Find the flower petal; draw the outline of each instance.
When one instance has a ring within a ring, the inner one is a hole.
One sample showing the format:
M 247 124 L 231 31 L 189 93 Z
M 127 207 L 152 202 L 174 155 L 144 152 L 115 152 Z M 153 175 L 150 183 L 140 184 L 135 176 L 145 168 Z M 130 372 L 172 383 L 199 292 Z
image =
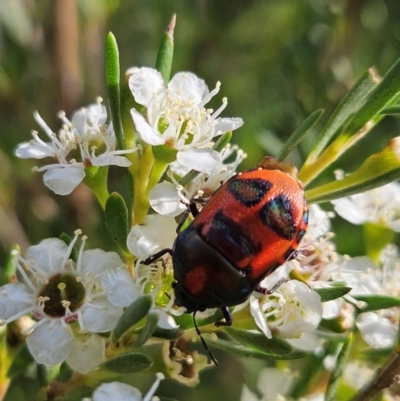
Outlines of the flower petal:
M 120 307 L 126 307 L 133 303 L 139 296 L 139 290 L 134 284 L 131 276 L 127 269 L 121 268 L 107 271 L 103 274 L 101 278 L 101 282 L 102 286 L 106 293 L 108 300 L 114 305 Z
M 219 135 L 235 130 L 241 127 L 244 123 L 242 119 L 240 118 L 235 117 L 233 118 L 217 118 L 215 121 L 215 130 L 216 136 Z
M 67 195 L 71 193 L 82 181 L 85 176 L 84 168 L 82 163 L 75 163 L 66 166 L 64 165 L 59 165 L 47 170 L 43 177 L 44 183 L 47 187 L 55 193 L 59 195 Z
M 151 207 L 159 214 L 174 217 L 182 213 L 186 208 L 186 206 L 182 204 L 181 199 L 175 185 L 167 181 L 164 181 L 154 186 L 154 187 L 149 194 L 149 199 Z
M 156 70 L 152 68 L 145 67 L 139 68 L 135 67 L 128 70 L 127 74 L 130 74 L 129 81 L 129 87 L 133 95 L 136 102 L 142 105 L 147 107 L 150 101 L 154 96 L 154 95 L 163 90 L 165 90 L 165 86 L 164 81 L 160 73 Z
M 192 98 L 196 105 L 200 103 L 209 93 L 208 87 L 202 79 L 198 78 L 195 74 L 188 72 L 181 72 L 174 75 L 168 85 L 168 89 L 179 93 L 180 99 L 187 101 Z
M 45 322 L 35 328 L 33 332 L 27 337 L 27 345 L 30 352 L 37 362 L 47 365 L 55 365 L 64 361 L 68 356 L 71 350 L 73 336 L 68 325 L 64 325 L 61 320 L 55 321 L 50 322 Z
M 396 330 L 393 324 L 388 319 L 373 312 L 367 312 L 358 316 L 356 320 L 356 324 L 359 330 L 364 341 L 373 347 L 378 348 L 391 348 L 393 345 L 395 340 Z
M 32 296 L 27 290 L 27 287 L 23 284 L 18 282 L 14 282 L 0 287 L 0 320 L 6 320 L 28 308 L 28 307 L 33 305 Z
M 259 328 L 265 335 L 266 337 L 270 339 L 272 338 L 272 334 L 266 323 L 265 317 L 260 308 L 259 301 L 258 299 L 253 296 L 250 296 L 250 312 L 254 319 L 256 324 Z
M 109 383 L 104 383 L 99 386 L 94 392 L 92 396 L 93 401 L 111 401 L 109 400 L 118 401 L 142 401 L 142 396 L 140 391 L 134 387 L 129 385 L 125 383 L 117 382 L 113 382 Z
M 158 251 L 165 248 L 171 248 L 172 244 L 176 237 L 176 223 L 174 219 L 170 217 L 160 215 L 151 215 L 147 216 L 143 224 L 137 225 L 132 228 L 128 236 L 127 243 L 128 249 L 136 256 L 141 259 L 144 259 Z
M 127 167 L 131 165 L 132 164 L 126 157 L 113 154 L 112 152 L 107 152 L 105 153 L 95 157 L 91 157 L 91 164 L 94 166 L 104 166 L 115 165 L 121 167 Z
M 34 266 L 36 265 L 42 271 L 49 274 L 61 272 L 63 268 L 62 264 L 66 256 L 68 249 L 67 244 L 63 241 L 59 239 L 55 238 L 50 238 L 42 241 L 39 244 L 31 246 L 28 250 L 26 254 L 26 260 Z
M 164 137 L 157 131 L 148 124 L 143 115 L 138 112 L 134 108 L 130 110 L 130 112 L 137 132 L 143 141 L 153 146 L 162 145 L 165 143 Z
M 101 273 L 105 271 L 123 266 L 124 264 L 119 255 L 115 252 L 107 252 L 100 249 L 94 249 L 88 250 L 83 252 L 82 262 L 81 266 L 82 272 L 87 273 L 89 272 L 97 274 Z
M 93 300 L 89 303 L 85 304 L 81 312 L 82 316 L 82 320 L 84 327 L 91 332 L 96 333 L 101 333 L 110 331 L 114 329 L 118 320 L 122 314 L 123 309 L 115 306 L 109 302 L 107 298 L 98 298 Z
M 80 373 L 85 374 L 97 367 L 104 357 L 105 349 L 104 339 L 97 335 L 91 335 L 87 336 L 82 336 L 75 338 L 71 345 L 71 351 L 66 361 L 70 367 Z
M 26 142 L 19 144 L 15 150 L 15 155 L 20 158 L 32 158 L 41 159 L 47 157 L 55 157 L 56 155 L 55 149 L 49 144 L 40 144 L 36 142 Z
M 205 172 L 211 171 L 213 169 L 220 163 L 220 154 L 214 150 L 210 148 L 199 148 L 195 149 L 187 149 L 177 152 L 177 161 L 183 165 L 187 167 L 196 171 Z

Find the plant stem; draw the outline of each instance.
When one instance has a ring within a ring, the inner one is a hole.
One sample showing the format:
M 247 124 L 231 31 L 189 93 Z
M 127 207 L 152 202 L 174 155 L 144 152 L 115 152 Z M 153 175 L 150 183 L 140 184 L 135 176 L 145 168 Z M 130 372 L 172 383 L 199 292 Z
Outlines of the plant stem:
M 360 390 L 350 401 L 367 401 L 371 400 L 379 394 L 383 389 L 388 388 L 396 381 L 398 376 L 400 372 L 400 353 L 395 349 L 391 354 L 388 359 L 385 363 L 376 373 L 372 380 L 362 388 Z

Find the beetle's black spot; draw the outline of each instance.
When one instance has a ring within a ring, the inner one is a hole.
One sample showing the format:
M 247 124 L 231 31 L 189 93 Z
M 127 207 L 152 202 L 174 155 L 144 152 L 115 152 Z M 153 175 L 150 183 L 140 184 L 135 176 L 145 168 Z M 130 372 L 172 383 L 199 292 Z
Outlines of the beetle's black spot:
M 272 186 L 272 183 L 266 180 L 260 179 L 234 179 L 228 182 L 228 189 L 241 204 L 247 207 L 255 206 L 262 200 Z
M 294 222 L 293 217 L 291 201 L 284 195 L 279 195 L 264 205 L 260 211 L 260 215 L 262 222 L 274 231 L 280 236 L 288 240 L 292 240 L 296 232 L 296 226 Z
M 212 223 L 207 235 L 203 235 L 207 242 L 208 242 L 214 247 L 220 250 L 228 260 L 234 261 L 239 261 L 244 258 L 258 254 L 261 250 L 260 244 L 254 244 L 240 225 L 228 217 L 224 215 L 222 209 L 221 211 L 216 212 L 213 218 Z

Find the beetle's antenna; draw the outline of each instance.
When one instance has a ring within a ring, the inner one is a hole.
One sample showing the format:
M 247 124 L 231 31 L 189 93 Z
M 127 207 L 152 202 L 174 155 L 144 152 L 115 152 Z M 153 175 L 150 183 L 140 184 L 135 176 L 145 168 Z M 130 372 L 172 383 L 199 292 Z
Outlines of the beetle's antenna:
M 201 340 L 203 345 L 211 359 L 215 365 L 216 366 L 218 367 L 219 365 L 218 361 L 215 358 L 211 352 L 200 331 L 198 327 L 196 322 L 195 315 L 196 312 L 194 312 L 193 315 L 193 320 L 195 329 Z

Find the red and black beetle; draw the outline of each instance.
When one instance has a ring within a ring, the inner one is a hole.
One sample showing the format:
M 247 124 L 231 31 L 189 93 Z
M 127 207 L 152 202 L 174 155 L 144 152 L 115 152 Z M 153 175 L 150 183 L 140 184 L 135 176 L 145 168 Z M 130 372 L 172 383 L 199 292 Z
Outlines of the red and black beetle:
M 239 173 L 232 177 L 216 190 L 199 213 L 195 201 L 188 205 L 194 219 L 184 231 L 180 232 L 181 222 L 178 227 L 178 235 L 171 249 L 164 249 L 146 260 L 144 264 L 149 264 L 167 252 L 172 255 L 175 282 L 173 284 L 177 305 L 185 307 L 188 313 L 200 311 L 210 308 L 220 308 L 226 321 L 216 323 L 220 325 L 231 325 L 232 317 L 228 307 L 242 303 L 256 290 L 265 293 L 269 292 L 259 287 L 260 282 L 288 259 L 294 257 L 297 248 L 306 231 L 308 223 L 308 210 L 302 187 L 287 164 L 280 163 L 270 158 L 265 158 L 258 168 Z

